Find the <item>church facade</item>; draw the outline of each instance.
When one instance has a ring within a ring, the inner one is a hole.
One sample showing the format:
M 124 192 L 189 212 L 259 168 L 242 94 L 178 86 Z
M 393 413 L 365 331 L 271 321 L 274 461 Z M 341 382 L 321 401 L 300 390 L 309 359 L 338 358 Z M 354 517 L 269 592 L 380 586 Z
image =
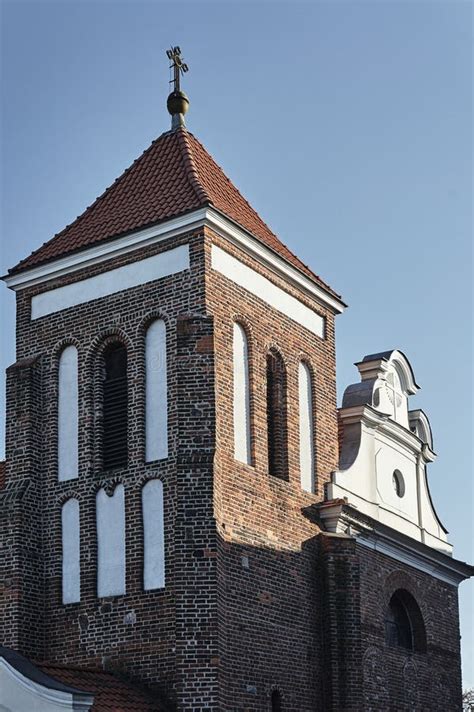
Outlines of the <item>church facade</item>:
M 82 216 L 10 271 L 4 280 L 17 294 L 17 361 L 7 371 L 6 461 L 0 496 L 0 710 L 176 710 L 180 712 L 450 710 L 462 709 L 457 586 L 474 571 L 455 559 L 428 492 L 427 467 L 435 458 L 429 421 L 423 411 L 410 409 L 409 398 L 418 388 L 407 356 L 396 350 L 365 356 L 357 365 L 361 381 L 347 388 L 340 410 L 336 404 L 335 319 L 345 306 L 341 298 L 278 240 L 183 123 L 186 104 L 179 91 L 169 101 L 173 129 L 163 134 Z

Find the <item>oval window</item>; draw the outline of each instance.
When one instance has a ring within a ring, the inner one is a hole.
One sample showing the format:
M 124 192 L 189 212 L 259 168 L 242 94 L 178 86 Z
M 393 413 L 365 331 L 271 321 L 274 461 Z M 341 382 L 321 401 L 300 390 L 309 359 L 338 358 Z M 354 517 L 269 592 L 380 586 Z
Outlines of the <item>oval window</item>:
M 399 470 L 394 470 L 392 477 L 392 482 L 395 492 L 399 498 L 403 497 L 405 493 L 405 485 L 403 476 Z

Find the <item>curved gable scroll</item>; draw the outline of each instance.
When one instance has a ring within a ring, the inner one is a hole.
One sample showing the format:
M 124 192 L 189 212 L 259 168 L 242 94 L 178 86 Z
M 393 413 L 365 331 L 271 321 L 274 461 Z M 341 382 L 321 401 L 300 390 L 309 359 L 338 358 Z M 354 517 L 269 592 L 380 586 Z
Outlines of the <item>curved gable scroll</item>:
M 368 355 L 356 365 L 361 375 L 361 382 L 350 385 L 344 393 L 342 406 L 339 410 L 339 421 L 342 437 L 339 469 L 332 473 L 327 489 L 327 499 L 344 499 L 359 511 L 384 525 L 437 550 L 450 554 L 452 549 L 447 539 L 447 533 L 437 515 L 429 492 L 427 467 L 437 457 L 432 448 L 432 436 L 428 418 L 421 410 L 409 410 L 408 403 L 410 396 L 418 390 L 411 365 L 405 355 L 399 349 Z

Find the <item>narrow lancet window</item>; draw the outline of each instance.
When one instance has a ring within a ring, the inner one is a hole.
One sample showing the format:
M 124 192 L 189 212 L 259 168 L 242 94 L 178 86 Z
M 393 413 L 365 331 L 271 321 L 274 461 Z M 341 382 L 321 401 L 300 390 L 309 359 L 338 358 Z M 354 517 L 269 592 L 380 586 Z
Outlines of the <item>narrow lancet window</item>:
M 127 431 L 128 427 L 127 400 L 127 351 L 121 343 L 113 343 L 104 351 L 103 358 L 103 444 L 102 453 L 104 470 L 126 466 L 128 457 Z
M 271 708 L 272 712 L 282 712 L 282 706 L 281 695 L 279 691 L 275 689 L 272 693 L 271 698 Z
M 163 485 L 161 481 L 155 479 L 147 481 L 142 490 L 142 506 L 144 541 L 144 589 L 149 590 L 165 587 L 164 513 L 163 492 Z
M 167 406 L 167 372 L 166 349 L 166 329 L 164 320 L 156 320 L 149 327 L 146 334 L 146 355 L 145 359 L 146 373 L 146 423 L 145 427 L 146 445 L 146 462 L 167 458 L 168 454 L 168 429 Z
M 314 475 L 315 465 L 314 442 L 313 401 L 312 374 L 307 364 L 300 360 L 299 367 L 299 406 L 300 470 L 301 486 L 303 490 L 310 492 L 314 492 Z
M 251 464 L 251 438 L 250 415 L 250 393 L 248 347 L 247 335 L 243 327 L 238 323 L 234 323 L 233 332 L 233 407 L 234 429 L 234 458 L 247 464 Z
M 62 351 L 59 362 L 58 385 L 58 478 L 60 482 L 77 478 L 78 474 L 78 356 L 76 346 L 70 345 Z
M 112 496 L 108 496 L 104 489 L 98 491 L 96 501 L 97 533 L 97 592 L 99 597 L 121 595 L 125 593 L 125 512 L 124 489 L 123 485 L 117 485 Z
M 284 479 L 288 479 L 287 452 L 286 392 L 286 370 L 281 355 L 275 351 L 271 351 L 267 355 L 266 373 L 267 379 L 267 430 L 268 452 L 268 464 L 269 474 Z
M 63 504 L 61 513 L 62 527 L 62 601 L 64 604 L 80 602 L 80 524 L 79 503 L 77 499 L 72 498 L 68 500 Z

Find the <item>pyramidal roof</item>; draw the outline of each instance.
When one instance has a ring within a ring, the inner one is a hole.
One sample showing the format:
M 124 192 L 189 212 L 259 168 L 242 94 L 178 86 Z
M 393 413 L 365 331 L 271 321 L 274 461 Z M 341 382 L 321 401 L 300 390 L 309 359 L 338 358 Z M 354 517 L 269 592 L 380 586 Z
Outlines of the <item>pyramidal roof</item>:
M 185 127 L 181 126 L 173 131 L 164 133 L 152 143 L 134 163 L 90 206 L 73 222 L 9 271 L 13 274 L 69 254 L 207 206 L 213 207 L 238 224 L 289 263 L 336 296 L 330 288 L 289 250 L 269 228 L 226 176 L 203 146 Z

